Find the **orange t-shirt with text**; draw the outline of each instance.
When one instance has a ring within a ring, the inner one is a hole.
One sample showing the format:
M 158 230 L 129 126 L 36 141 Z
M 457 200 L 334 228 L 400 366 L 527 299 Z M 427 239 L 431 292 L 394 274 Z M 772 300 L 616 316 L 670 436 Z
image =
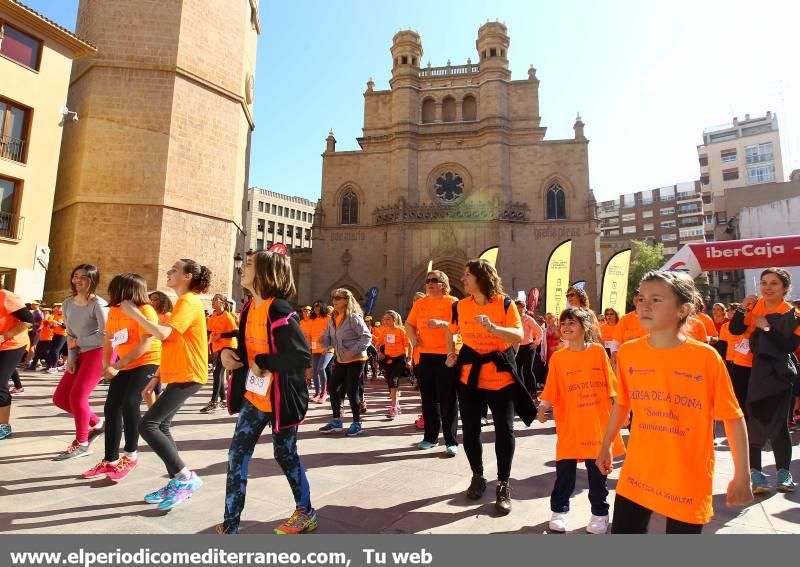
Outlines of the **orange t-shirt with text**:
M 212 313 L 207 322 L 207 328 L 211 335 L 226 333 L 237 330 L 238 326 L 235 319 L 234 314 L 228 311 L 222 311 L 220 314 Z M 212 352 L 216 353 L 220 352 L 223 348 L 237 348 L 237 339 L 234 337 L 223 337 L 216 340 L 211 339 Z
M 749 338 L 756 329 L 754 321 L 757 317 L 773 314 L 783 314 L 794 309 L 792 305 L 785 301 L 783 301 L 771 310 L 767 308 L 764 298 L 759 298 L 754 306 L 750 311 L 746 313 L 744 321 L 747 326 L 746 331 L 741 335 L 732 335 L 733 363 L 739 366 L 751 368 L 753 364 L 753 357 L 749 347 Z M 800 335 L 800 327 L 795 329 L 795 335 Z
M 118 359 L 125 357 L 148 336 L 135 320 L 125 314 L 119 306 L 109 307 L 105 329 L 108 340 L 112 341 L 116 333 L 127 330 L 127 340 L 117 345 L 116 348 Z M 160 365 L 162 347 L 160 341 L 153 339 L 150 348 L 141 356 L 127 365 L 121 370 L 128 370 L 150 364 L 155 365 Z M 148 321 L 157 322 L 158 318 L 156 313 L 152 306 L 147 303 L 138 308 Z
M 627 342 L 647 335 L 648 333 L 642 326 L 637 314 L 635 310 L 622 316 L 616 326 L 615 340 L 621 345 Z
M 645 337 L 621 346 L 618 355 L 619 389 L 616 402 L 633 410 L 634 418 L 625 459 L 616 488 L 617 493 L 642 506 L 667 517 L 693 524 L 706 524 L 712 517 L 712 486 L 714 463 L 713 420 L 731 420 L 741 418 L 743 414 L 737 402 L 725 364 L 717 352 L 710 346 L 691 339 L 676 348 L 656 350 Z
M 484 305 L 478 305 L 471 296 L 461 300 L 457 304 L 458 322 L 451 325 L 451 332 L 460 334 L 463 344 L 470 347 L 479 354 L 488 354 L 492 352 L 505 351 L 512 345 L 491 334 L 481 326 L 475 318 L 478 315 L 487 315 L 494 324 L 500 327 L 522 329 L 521 319 L 518 311 L 512 303 L 506 311 L 504 304 L 506 298 L 498 295 Z M 508 372 L 498 372 L 495 365 L 490 362 L 481 367 L 477 388 L 496 391 L 514 383 L 514 377 Z M 467 384 L 472 364 L 463 364 L 460 379 L 462 383 Z
M 606 348 L 610 348 L 610 343 L 616 340 L 615 338 L 616 334 L 617 324 L 613 325 L 607 322 L 604 322 L 600 324 L 599 328 L 601 336 L 601 340 Z
M 162 356 L 160 372 L 160 379 L 163 384 L 193 382 L 205 384 L 208 378 L 208 367 L 207 328 L 204 307 L 198 296 L 192 292 L 188 292 L 179 297 L 169 318 L 165 323 L 173 329 L 162 345 Z
M 0 334 L 4 335 L 20 323 L 20 320 L 11 314 L 24 308 L 25 304 L 19 297 L 11 292 L 4 289 L 0 289 Z M 29 343 L 29 339 L 27 330 L 13 337 L 7 337 L 0 345 L 0 350 L 13 350 L 27 347 Z M 8 376 L 4 376 L 3 379 L 8 381 Z
M 415 327 L 418 341 L 415 353 L 440 354 L 448 354 L 446 339 L 446 330 L 442 328 L 427 328 L 428 321 L 435 319 L 450 322 L 452 318 L 452 304 L 459 300 L 452 296 L 447 295 L 437 298 L 427 296 L 420 299 L 414 303 L 406 322 Z
M 383 330 L 378 347 L 383 346 L 385 356 L 393 358 L 403 356 L 407 356 L 409 352 L 409 342 L 406 331 L 400 327 L 390 328 L 386 327 Z
M 330 316 L 319 316 L 311 320 L 310 331 L 310 342 L 309 344 L 312 354 L 319 354 L 323 353 L 321 338 L 330 320 Z
M 48 316 L 43 319 L 40 329 L 40 342 L 47 341 L 52 341 L 54 336 L 52 316 Z
M 548 379 L 540 398 L 552 404 L 557 433 L 556 460 L 571 459 L 594 459 L 600 450 L 612 407 L 611 398 L 616 396 L 616 378 L 611 368 L 607 353 L 600 344 L 592 343 L 583 351 L 579 352 L 563 349 L 553 354 L 549 362 Z M 619 433 L 614 440 L 612 450 L 615 457 L 621 456 L 626 451 Z
M 248 357 L 248 366 L 252 368 L 257 354 L 267 354 L 271 352 L 268 333 L 268 322 L 269 310 L 274 298 L 267 298 L 259 305 L 251 304 L 246 322 L 245 335 L 245 341 Z M 269 396 L 272 384 L 271 383 L 265 396 L 249 391 L 245 391 L 245 398 L 261 411 L 268 413 L 272 411 L 271 402 Z

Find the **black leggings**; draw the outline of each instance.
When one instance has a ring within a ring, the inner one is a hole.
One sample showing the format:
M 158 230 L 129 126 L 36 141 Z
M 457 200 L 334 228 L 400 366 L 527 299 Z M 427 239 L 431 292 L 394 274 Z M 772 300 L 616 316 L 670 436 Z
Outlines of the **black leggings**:
M 533 343 L 525 345 L 520 345 L 519 349 L 516 355 L 516 362 L 518 371 L 527 390 L 532 393 L 536 393 L 535 384 L 535 380 L 533 372 L 533 356 L 534 354 Z
M 50 349 L 47 355 L 46 361 L 48 368 L 56 368 L 58 364 L 58 359 L 60 354 L 66 343 L 66 336 L 60 335 L 54 335 L 50 345 Z
M 11 397 L 8 386 L 8 383 L 16 369 L 16 366 L 25 354 L 26 350 L 24 347 L 16 349 L 4 350 L 0 350 L 0 407 L 6 407 L 11 405 Z
M 142 418 L 139 424 L 139 432 L 142 437 L 165 464 L 169 477 L 174 478 L 185 466 L 179 454 L 174 440 L 171 435 L 170 428 L 175 415 L 185 402 L 189 398 L 201 389 L 202 385 L 195 382 L 169 383 L 161 395 Z
M 513 423 L 515 411 L 514 400 L 516 383 L 495 391 L 468 387 L 459 380 L 457 385 L 459 407 L 462 421 L 463 445 L 473 474 L 483 476 L 482 445 L 480 437 L 482 411 L 486 404 L 491 408 L 495 430 L 495 449 L 499 481 L 509 481 L 515 446 Z
M 422 413 L 424 420 L 424 440 L 433 443 L 438 443 L 440 425 L 447 446 L 457 445 L 456 437 L 457 425 L 457 397 L 456 390 L 458 378 L 456 370 L 445 365 L 447 354 L 430 354 L 426 353 L 420 355 L 420 361 L 415 370 L 418 379 L 422 404 Z
M 223 401 L 226 399 L 225 388 L 225 379 L 227 371 L 226 371 L 221 362 L 221 351 L 214 355 L 213 380 L 211 402 Z
M 611 534 L 648 534 L 648 525 L 651 517 L 652 511 L 618 494 L 615 496 Z M 691 524 L 667 517 L 666 534 L 701 534 L 704 524 Z
M 141 393 L 149 381 L 151 375 L 158 369 L 158 365 L 146 364 L 132 369 L 120 371 L 110 382 L 104 409 L 104 414 L 106 430 L 105 435 L 105 460 L 111 462 L 119 460 L 119 446 L 124 430 L 125 438 L 125 445 L 124 450 L 128 453 L 132 453 L 138 450 L 139 426 L 141 418 L 140 404 L 142 400 Z
M 330 396 L 331 407 L 333 412 L 333 419 L 341 419 L 341 404 L 344 394 L 348 397 L 353 418 L 353 422 L 360 423 L 360 401 L 359 392 L 360 382 L 365 362 L 363 361 L 353 361 L 355 362 L 345 363 L 336 362 L 332 375 L 329 381 L 328 388 Z
M 50 352 L 52 341 L 50 340 L 40 340 L 37 344 L 35 348 L 34 354 L 27 367 L 31 370 L 35 370 L 38 362 L 43 359 L 47 365 L 50 357 Z

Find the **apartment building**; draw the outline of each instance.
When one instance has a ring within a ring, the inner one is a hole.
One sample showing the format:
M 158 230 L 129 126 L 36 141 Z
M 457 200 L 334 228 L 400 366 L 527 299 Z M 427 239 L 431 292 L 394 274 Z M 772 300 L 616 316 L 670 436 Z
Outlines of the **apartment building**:
M 283 243 L 290 249 L 312 248 L 312 227 L 316 204 L 306 198 L 282 194 L 259 187 L 251 187 L 248 192 L 247 214 L 246 219 L 247 247 L 254 250 L 265 249 L 277 243 Z

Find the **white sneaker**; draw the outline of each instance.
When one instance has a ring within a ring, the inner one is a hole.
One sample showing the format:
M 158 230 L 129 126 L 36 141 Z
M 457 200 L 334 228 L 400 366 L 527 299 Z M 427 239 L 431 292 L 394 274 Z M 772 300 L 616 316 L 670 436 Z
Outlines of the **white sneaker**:
M 600 516 L 592 515 L 588 524 L 586 528 L 586 532 L 590 534 L 597 534 L 595 535 L 605 534 L 608 532 L 609 520 L 609 516 Z
M 549 522 L 549 529 L 554 532 L 563 533 L 567 531 L 568 519 L 568 513 L 563 513 L 553 512 L 551 518 Z

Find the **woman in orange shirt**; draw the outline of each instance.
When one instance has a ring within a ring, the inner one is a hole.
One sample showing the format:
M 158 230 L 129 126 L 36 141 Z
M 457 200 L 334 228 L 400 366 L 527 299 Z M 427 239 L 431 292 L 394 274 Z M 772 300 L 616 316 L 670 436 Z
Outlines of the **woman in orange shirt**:
M 619 322 L 619 316 L 616 310 L 610 307 L 605 309 L 604 313 L 605 321 L 599 325 L 600 339 L 609 357 L 617 351 L 618 345 L 615 340 L 616 332 L 616 327 Z
M 399 383 L 400 379 L 408 369 L 410 346 L 406 332 L 402 327 L 403 323 L 401 317 L 397 312 L 390 310 L 383 315 L 383 331 L 378 344 L 376 345 L 379 351 L 378 356 L 389 389 L 391 404 L 386 414 L 389 419 L 395 419 L 401 412 L 399 404 Z
M 752 501 L 747 462 L 747 429 L 723 362 L 716 351 L 710 346 L 688 338 L 681 331 L 692 311 L 697 292 L 691 278 L 682 273 L 654 271 L 646 274 L 641 282 L 637 310 L 641 323 L 649 334 L 621 345 L 617 354 L 619 387 L 596 463 L 601 472 L 607 475 L 612 471 L 613 456 L 612 445 L 631 410 L 636 414 L 627 448 L 627 453 L 616 487 L 612 533 L 646 533 L 652 512 L 667 516 L 667 534 L 699 534 L 713 516 L 712 495 L 714 452 L 713 429 L 715 420 L 723 421 L 734 464 L 734 479 L 728 484 L 727 501 L 728 506 L 742 506 Z
M 8 389 L 8 383 L 18 364 L 24 356 L 29 342 L 27 331 L 33 325 L 33 316 L 20 298 L 7 290 L 0 288 L 0 440 L 5 439 L 11 436 L 10 416 L 12 399 Z
M 121 311 L 120 302 L 130 300 L 150 322 L 157 322 L 157 314 L 148 301 L 146 280 L 138 274 L 124 273 L 114 277 L 108 287 L 110 309 L 107 316 L 102 356 L 103 374 L 104 379 L 111 379 L 104 408 L 104 416 L 106 425 L 104 458 L 97 464 L 82 474 L 86 479 L 104 476 L 115 482 L 122 480 L 138 465 L 138 451 L 141 393 L 159 366 L 161 353 L 161 344 L 139 327 L 137 323 Z M 119 445 L 124 431 L 125 435 L 124 455 L 120 458 Z M 116 352 L 116 361 L 111 362 L 113 352 Z
M 123 312 L 130 317 L 146 332 L 162 342 L 162 357 L 159 377 L 153 377 L 143 391 L 143 396 L 149 395 L 159 381 L 166 385 L 162 394 L 142 418 L 139 429 L 142 437 L 164 463 L 171 480 L 162 488 L 146 495 L 145 502 L 159 505 L 160 510 L 169 510 L 190 498 L 202 485 L 200 478 L 185 465 L 178 452 L 170 431 L 173 418 L 189 398 L 200 390 L 208 379 L 208 360 L 207 329 L 204 307 L 197 294 L 206 292 L 210 286 L 211 274 L 209 269 L 190 259 L 183 259 L 175 262 L 167 274 L 167 285 L 179 296 L 173 312 L 165 324 L 149 321 L 132 301 L 124 301 L 120 304 Z
M 156 312 L 160 324 L 165 324 L 169 318 L 174 307 L 172 301 L 166 293 L 157 290 L 149 293 L 148 296 L 150 304 Z M 143 395 L 146 404 L 149 409 L 154 404 L 156 399 L 161 393 L 161 384 L 159 380 L 154 389 L 148 393 Z M 158 369 L 150 379 L 159 375 Z
M 794 366 L 788 358 L 800 344 L 800 327 L 795 326 L 794 332 L 771 328 L 766 316 L 795 313 L 795 308 L 784 299 L 791 289 L 791 279 L 788 272 L 780 268 L 768 268 L 761 273 L 759 289 L 761 296 L 750 295 L 743 300 L 741 308 L 734 314 L 729 326 L 734 350 L 731 376 L 738 401 L 745 412 L 751 429 L 750 464 L 753 493 L 758 494 L 769 492 L 769 486 L 766 475 L 762 472 L 761 448 L 769 439 L 774 454 L 777 473 L 776 489 L 781 492 L 792 492 L 796 487 L 789 469 L 792 447 L 787 421 L 793 400 L 792 385 L 797 377 L 797 372 L 792 373 L 787 369 Z M 760 381 L 750 380 L 754 365 L 759 360 L 774 370 L 783 365 L 784 372 L 774 381 L 770 375 L 759 375 Z M 754 343 L 762 341 L 780 353 L 770 353 L 768 361 L 761 357 L 755 361 L 751 348 Z M 766 393 L 764 386 L 766 378 L 773 389 Z
M 464 292 L 469 295 L 455 304 L 451 332 L 460 334 L 463 343 L 458 355 L 448 354 L 448 363 L 456 362 L 459 381 L 457 386 L 463 433 L 463 444 L 473 475 L 467 494 L 468 499 L 480 499 L 486 488 L 482 456 L 481 427 L 482 408 L 487 404 L 491 408 L 495 429 L 495 449 L 497 464 L 496 510 L 502 514 L 509 514 L 512 508 L 509 481 L 515 446 L 514 431 L 514 414 L 519 415 L 528 426 L 535 418 L 536 410 L 531 397 L 518 375 L 512 345 L 522 340 L 523 332 L 519 312 L 503 291 L 501 279 L 492 265 L 484 260 L 472 260 L 466 264 L 463 276 Z M 451 353 L 453 347 L 451 339 L 448 345 Z
M 227 372 L 221 363 L 219 355 L 223 348 L 229 347 L 236 348 L 236 336 L 238 327 L 234 316 L 230 311 L 229 303 L 226 296 L 216 293 L 212 299 L 212 307 L 213 311 L 207 322 L 212 353 L 214 357 L 212 397 L 209 403 L 199 411 L 206 414 L 215 412 L 217 408 L 226 408 L 225 393 Z
M 541 397 L 537 415 L 541 424 L 547 421 L 547 410 L 553 407 L 557 434 L 556 457 L 556 478 L 550 500 L 552 515 L 549 525 L 552 532 L 566 532 L 568 524 L 569 500 L 575 488 L 578 459 L 585 461 L 589 484 L 588 496 L 591 504 L 591 517 L 585 531 L 592 534 L 606 534 L 609 524 L 609 514 L 607 479 L 600 471 L 592 458 L 599 450 L 611 411 L 612 401 L 616 394 L 616 378 L 611 368 L 609 358 L 599 343 L 600 337 L 591 312 L 583 308 L 568 307 L 560 314 L 560 332 L 568 343 L 567 347 L 555 353 L 551 359 L 549 379 Z M 618 457 L 624 453 L 624 446 L 618 433 L 613 444 L 613 456 Z
M 323 301 L 316 301 L 312 306 L 310 347 L 312 355 L 311 373 L 315 394 L 311 401 L 321 405 L 327 398 L 327 386 L 328 378 L 327 369 L 333 357 L 333 350 L 323 348 L 322 337 L 330 319 L 328 312 L 328 307 Z

